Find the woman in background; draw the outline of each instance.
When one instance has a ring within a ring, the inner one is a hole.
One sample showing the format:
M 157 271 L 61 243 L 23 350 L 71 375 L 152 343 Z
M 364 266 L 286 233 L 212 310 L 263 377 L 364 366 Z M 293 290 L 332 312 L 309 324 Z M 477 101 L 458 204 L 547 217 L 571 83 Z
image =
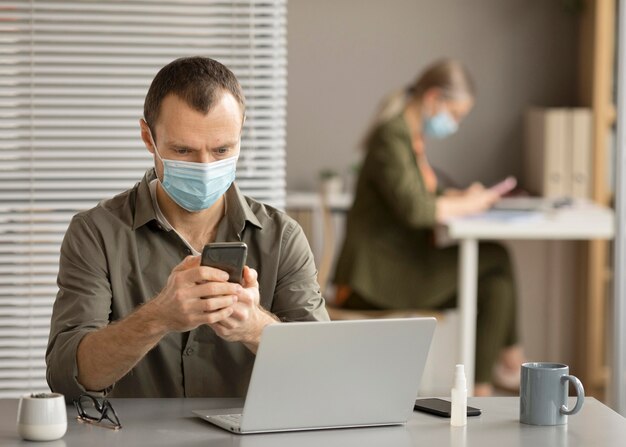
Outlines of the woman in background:
M 354 202 L 347 218 L 346 238 L 338 261 L 334 282 L 337 286 L 337 306 L 353 309 L 444 309 L 456 306 L 458 286 L 458 247 L 437 248 L 435 244 L 434 227 L 452 217 L 477 213 L 487 209 L 501 197 L 496 191 L 474 184 L 465 190 L 440 190 L 436 176 L 427 159 L 425 145 L 430 138 L 445 138 L 456 131 L 460 123 L 473 107 L 475 91 L 473 83 L 466 69 L 456 60 L 442 60 L 428 67 L 408 89 L 391 95 L 384 103 L 364 141 L 366 156 L 358 179 Z M 505 249 L 497 244 L 481 243 L 479 250 L 478 306 L 476 352 L 476 395 L 489 395 L 493 393 L 492 382 L 511 389 L 519 384 L 519 369 L 523 359 L 516 332 L 516 292 L 510 259 Z

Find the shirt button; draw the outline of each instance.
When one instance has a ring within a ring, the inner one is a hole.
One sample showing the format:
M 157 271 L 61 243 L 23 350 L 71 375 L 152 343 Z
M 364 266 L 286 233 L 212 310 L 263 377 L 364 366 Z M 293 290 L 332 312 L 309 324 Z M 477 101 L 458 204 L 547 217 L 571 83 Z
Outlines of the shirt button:
M 189 356 L 190 355 L 194 352 L 194 349 L 192 348 L 187 348 L 185 352 L 185 355 Z

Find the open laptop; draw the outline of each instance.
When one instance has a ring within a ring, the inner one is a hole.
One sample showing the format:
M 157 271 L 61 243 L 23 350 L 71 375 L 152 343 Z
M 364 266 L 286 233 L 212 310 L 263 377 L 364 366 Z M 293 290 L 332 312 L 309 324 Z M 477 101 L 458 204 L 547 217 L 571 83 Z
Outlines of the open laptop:
M 501 199 L 492 206 L 492 210 L 505 211 L 541 212 L 550 211 L 556 209 L 569 206 L 572 204 L 572 199 L 567 197 L 548 198 L 544 197 L 539 197 L 522 196 L 518 197 L 507 197 Z
M 196 415 L 227 430 L 240 434 L 270 432 L 403 424 L 411 414 L 434 331 L 436 322 L 434 318 L 391 319 L 290 323 L 269 326 L 263 331 L 242 413 L 236 414 L 215 415 L 215 410 L 193 411 Z

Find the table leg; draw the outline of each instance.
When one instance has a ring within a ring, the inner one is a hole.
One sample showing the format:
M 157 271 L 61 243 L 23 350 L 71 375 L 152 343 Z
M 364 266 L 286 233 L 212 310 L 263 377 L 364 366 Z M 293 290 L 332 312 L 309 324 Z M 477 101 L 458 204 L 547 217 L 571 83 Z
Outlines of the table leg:
M 463 239 L 460 241 L 459 264 L 459 282 L 458 305 L 461 322 L 459 346 L 460 350 L 460 363 L 464 364 L 466 374 L 468 394 L 469 396 L 473 395 L 475 371 L 475 354 L 477 299 L 478 254 L 478 241 L 475 239 Z

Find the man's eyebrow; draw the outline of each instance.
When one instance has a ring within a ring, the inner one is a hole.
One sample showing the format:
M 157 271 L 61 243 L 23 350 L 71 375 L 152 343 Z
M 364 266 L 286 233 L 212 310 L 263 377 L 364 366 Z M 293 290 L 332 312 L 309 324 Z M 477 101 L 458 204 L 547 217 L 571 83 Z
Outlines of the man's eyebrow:
M 212 150 L 214 150 L 222 148 L 227 148 L 236 146 L 239 142 L 240 140 L 238 139 L 230 142 L 225 142 L 212 148 Z
M 176 149 L 197 150 L 201 150 L 193 146 L 180 142 L 171 142 L 166 145 L 172 148 Z M 233 147 L 239 143 L 240 139 L 239 139 L 228 142 L 225 142 L 216 146 L 212 147 L 211 150 L 214 150 L 222 148 Z
M 176 149 L 195 150 L 199 150 L 189 145 L 182 143 L 178 143 L 174 142 L 167 145 L 171 148 Z

